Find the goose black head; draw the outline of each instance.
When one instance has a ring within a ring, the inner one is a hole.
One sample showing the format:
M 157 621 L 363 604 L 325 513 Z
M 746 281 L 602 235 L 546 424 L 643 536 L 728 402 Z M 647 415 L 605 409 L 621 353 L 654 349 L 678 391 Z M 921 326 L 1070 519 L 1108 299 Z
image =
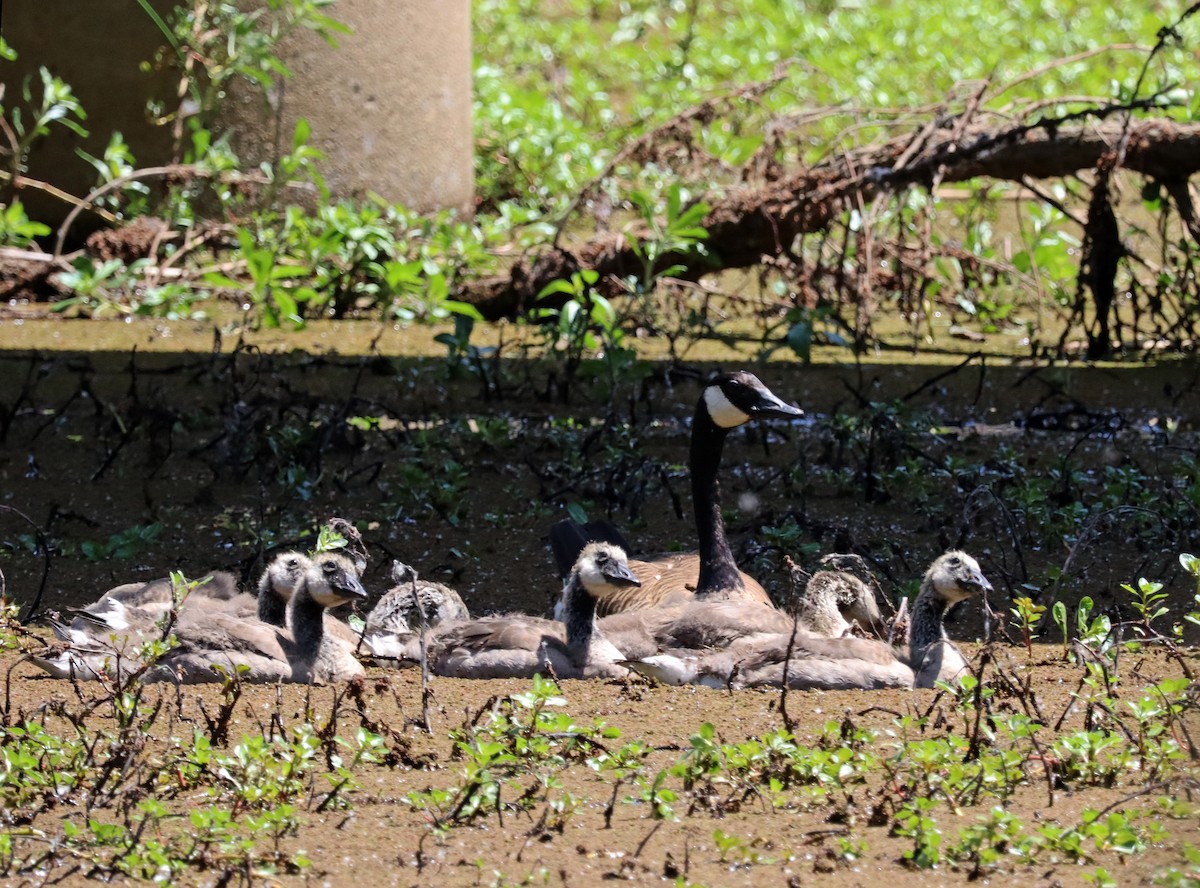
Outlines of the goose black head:
M 929 568 L 925 578 L 925 585 L 932 588 L 947 604 L 952 604 L 981 593 L 992 592 L 992 585 L 984 576 L 978 563 L 972 556 L 960 551 L 950 551 L 938 557 Z
M 350 601 L 368 599 L 368 594 L 360 581 L 356 562 L 343 554 L 335 552 L 323 552 L 312 558 L 312 567 L 307 574 L 309 594 L 322 606 L 331 608 Z
M 746 371 L 736 371 L 718 375 L 704 390 L 703 401 L 705 409 L 715 425 L 724 429 L 731 429 L 756 418 L 797 418 L 803 415 L 803 410 L 786 403 L 773 393 L 754 375 Z

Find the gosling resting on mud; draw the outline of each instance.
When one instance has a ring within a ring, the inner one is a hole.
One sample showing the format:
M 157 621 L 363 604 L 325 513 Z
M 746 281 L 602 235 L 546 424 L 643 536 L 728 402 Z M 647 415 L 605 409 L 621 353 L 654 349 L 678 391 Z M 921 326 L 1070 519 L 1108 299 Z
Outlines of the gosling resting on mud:
M 717 687 L 784 686 L 800 689 L 873 689 L 889 687 L 932 687 L 936 682 L 957 680 L 967 669 L 964 658 L 946 636 L 942 620 L 948 606 L 992 588 L 973 557 L 955 550 L 938 557 L 927 571 L 913 608 L 909 643 L 897 647 L 869 639 L 812 637 L 798 632 L 747 636 L 718 651 L 676 651 L 645 657 L 627 665 L 668 684 L 700 684 Z

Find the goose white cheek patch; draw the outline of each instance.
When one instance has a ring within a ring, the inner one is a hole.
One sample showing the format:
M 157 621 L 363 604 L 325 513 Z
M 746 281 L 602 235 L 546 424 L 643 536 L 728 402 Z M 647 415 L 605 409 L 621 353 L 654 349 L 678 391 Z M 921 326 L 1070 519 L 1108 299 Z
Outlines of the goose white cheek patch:
M 725 395 L 719 386 L 714 385 L 707 388 L 704 393 L 704 401 L 709 414 L 715 424 L 720 427 L 728 429 L 736 427 L 749 421 L 750 416 L 735 406 Z
M 579 573 L 580 579 L 585 588 L 592 592 L 605 588 L 608 584 L 607 579 L 593 560 L 588 559 L 580 566 Z

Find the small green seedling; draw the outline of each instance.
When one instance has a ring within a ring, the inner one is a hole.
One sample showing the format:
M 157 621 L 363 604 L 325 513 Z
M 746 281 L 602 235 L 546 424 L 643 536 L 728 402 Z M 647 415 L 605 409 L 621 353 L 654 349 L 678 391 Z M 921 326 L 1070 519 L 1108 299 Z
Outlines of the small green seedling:
M 1014 600 L 1011 612 L 1017 620 L 1017 625 L 1021 629 L 1024 643 L 1028 654 L 1032 655 L 1032 642 L 1038 635 L 1037 626 L 1046 610 L 1046 606 L 1035 604 L 1030 597 L 1021 597 Z

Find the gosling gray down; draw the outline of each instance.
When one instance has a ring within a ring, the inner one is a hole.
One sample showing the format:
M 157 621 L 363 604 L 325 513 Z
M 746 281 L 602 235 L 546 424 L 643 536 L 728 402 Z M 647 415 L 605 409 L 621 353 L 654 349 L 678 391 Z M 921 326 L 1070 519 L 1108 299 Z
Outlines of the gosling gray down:
M 448 622 L 470 620 L 470 612 L 456 591 L 440 583 L 420 579 L 412 569 L 398 561 L 393 561 L 391 575 L 394 585 L 371 610 L 366 620 L 363 633 L 363 647 L 380 658 L 395 660 L 402 656 L 404 651 L 417 637 L 422 628 L 431 629 Z
M 792 613 L 754 602 L 696 600 L 679 605 L 624 611 L 600 619 L 600 628 L 632 660 L 654 655 L 664 649 L 720 649 L 748 637 L 796 632 L 798 636 L 815 638 L 848 636 L 853 624 L 866 625 L 878 631 L 882 622 L 874 590 L 856 576 L 867 568 L 859 556 L 833 554 L 821 559 L 826 568 L 810 576 L 801 571 L 789 608 Z
M 628 671 L 618 663 L 624 656 L 598 629 L 596 614 L 597 597 L 639 583 L 621 549 L 602 542 L 587 545 L 578 557 L 569 579 L 564 623 L 525 615 L 486 617 L 468 621 L 445 623 L 427 633 L 427 654 L 430 670 L 439 675 L 466 678 L 530 677 L 535 674 L 551 674 L 560 679 L 621 677 Z M 418 642 L 413 641 L 404 655 L 405 660 L 419 660 Z
M 68 642 L 88 643 L 97 638 L 107 639 L 112 634 L 142 633 L 153 630 L 172 609 L 192 603 L 192 607 L 215 606 L 224 607 L 242 597 L 234 577 L 225 571 L 215 571 L 190 584 L 189 590 L 176 590 L 170 578 L 162 578 L 144 583 L 127 583 L 109 589 L 99 599 L 83 608 L 74 610 L 74 617 L 68 625 L 52 618 L 48 623 L 59 638 Z
M 344 554 L 326 551 L 309 560 L 287 606 L 286 629 L 254 620 L 246 620 L 217 612 L 197 614 L 194 618 L 181 620 L 178 647 L 169 652 L 159 665 L 171 671 L 176 680 L 186 683 L 220 680 L 219 666 L 231 674 L 240 666 L 248 667 L 243 680 L 255 683 L 287 682 L 321 684 L 345 681 L 365 673 L 349 646 L 329 633 L 326 610 L 346 603 L 365 601 L 368 596 L 358 577 L 358 566 Z
M 992 588 L 975 559 L 963 552 L 952 551 L 939 556 L 928 569 L 913 607 L 909 643 L 898 648 L 876 640 L 849 638 L 815 638 L 789 633 L 745 637 L 721 651 L 673 651 L 628 663 L 634 669 L 669 684 L 699 684 L 717 687 L 786 686 L 790 688 L 835 690 L 898 687 L 931 687 L 938 681 L 957 681 L 968 669 L 965 660 L 946 635 L 943 623 L 944 612 L 953 604 Z
M 601 616 L 628 610 L 652 607 L 692 600 L 733 600 L 771 604 L 769 596 L 758 582 L 738 569 L 726 535 L 721 511 L 718 472 L 725 439 L 731 430 L 756 418 L 799 418 L 803 411 L 782 401 L 750 372 L 723 373 L 706 386 L 697 402 L 690 439 L 689 467 L 699 551 L 667 554 L 628 562 L 642 585 L 602 597 L 597 608 Z M 610 542 L 628 551 L 619 532 L 605 521 L 582 525 L 567 520 L 551 528 L 551 542 L 561 575 L 567 572 L 582 544 L 590 540 Z
M 820 559 L 821 568 L 810 575 L 792 562 L 790 558 L 784 558 L 793 583 L 793 609 L 801 625 L 812 634 L 830 637 L 841 637 L 854 634 L 855 627 L 880 637 L 886 628 L 878 602 L 872 574 L 864 559 L 857 555 L 848 553 L 830 553 Z
M 286 551 L 275 556 L 269 563 L 259 580 L 256 612 L 259 620 L 277 626 L 287 626 L 288 604 L 297 583 L 310 564 L 315 562 L 319 567 L 331 563 L 344 567 L 348 565 L 354 570 L 357 577 L 361 577 L 365 564 L 341 552 L 329 551 L 315 553 L 311 557 L 295 551 Z M 326 633 L 353 649 L 357 649 L 361 636 L 350 626 L 327 612 L 324 617 Z
M 346 646 L 325 633 L 324 609 L 367 597 L 353 564 L 342 555 L 318 563 L 301 556 L 303 569 L 290 598 L 285 619 L 291 630 L 265 623 L 248 614 L 243 603 L 235 599 L 226 607 L 196 607 L 180 609 L 173 633 L 177 642 L 146 674 L 147 680 L 171 680 L 186 683 L 222 680 L 216 666 L 233 675 L 239 665 L 247 667 L 242 679 L 252 682 L 286 682 L 319 683 L 344 680 L 362 674 L 362 668 Z M 53 676 L 93 680 L 103 675 L 119 678 L 143 667 L 141 645 L 162 636 L 162 629 L 156 625 L 150 632 L 135 632 L 74 643 L 55 656 L 34 658 L 34 662 Z

